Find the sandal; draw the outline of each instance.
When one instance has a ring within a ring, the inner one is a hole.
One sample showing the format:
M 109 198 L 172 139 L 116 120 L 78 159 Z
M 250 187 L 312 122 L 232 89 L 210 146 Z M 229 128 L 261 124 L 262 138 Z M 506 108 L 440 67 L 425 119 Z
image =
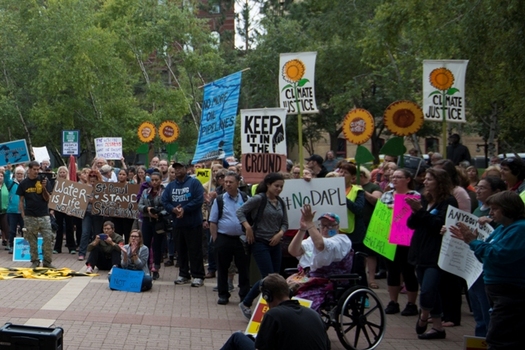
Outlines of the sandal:
M 379 285 L 375 282 L 370 282 L 369 285 L 370 288 L 375 289 L 379 289 Z
M 428 319 L 426 320 L 421 319 L 421 313 L 419 313 L 419 315 L 418 320 L 417 320 L 415 329 L 417 334 L 420 335 L 426 332 L 428 325 Z M 420 326 L 420 322 L 424 323 L 424 326 Z

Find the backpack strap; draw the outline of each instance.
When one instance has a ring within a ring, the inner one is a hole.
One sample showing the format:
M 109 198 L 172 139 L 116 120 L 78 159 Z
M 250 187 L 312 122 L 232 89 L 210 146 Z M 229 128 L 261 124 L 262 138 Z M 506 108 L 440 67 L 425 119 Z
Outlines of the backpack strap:
M 222 218 L 224 203 L 223 194 L 220 194 L 216 199 L 217 204 L 218 208 L 218 219 L 216 220 L 220 220 L 221 216 Z

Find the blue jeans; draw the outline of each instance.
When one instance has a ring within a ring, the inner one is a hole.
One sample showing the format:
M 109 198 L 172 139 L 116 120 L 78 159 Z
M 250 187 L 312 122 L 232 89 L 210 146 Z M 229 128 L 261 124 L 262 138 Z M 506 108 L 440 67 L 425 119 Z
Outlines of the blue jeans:
M 243 333 L 239 331 L 232 334 L 225 344 L 223 346 L 220 350 L 248 350 L 255 349 L 255 341 Z
M 279 273 L 282 258 L 281 245 L 280 243 L 274 246 L 270 246 L 268 243 L 256 242 L 252 245 L 252 254 L 260 272 L 262 280 L 270 273 Z M 257 281 L 252 287 L 243 301 L 244 305 L 250 307 L 255 299 L 260 294 L 260 285 L 261 281 Z
M 487 331 L 490 321 L 490 303 L 485 291 L 485 285 L 483 279 L 483 274 L 481 274 L 474 284 L 471 287 L 468 291 L 470 299 L 470 303 L 476 323 L 475 330 L 475 336 L 480 337 L 486 337 Z
M 441 299 L 439 291 L 439 288 L 442 271 L 439 267 L 428 267 L 416 266 L 416 273 L 420 287 L 420 307 L 425 310 L 430 310 L 430 316 L 437 318 L 442 318 L 442 310 Z
M 22 217 L 21 214 L 15 213 L 7 213 L 7 217 L 9 225 L 9 246 L 13 248 L 14 238 L 16 237 L 17 227 L 19 225 L 21 229 L 24 227 L 24 222 Z
M 87 247 L 93 239 L 96 234 L 102 233 L 102 227 L 104 218 L 101 216 L 97 216 L 91 215 L 91 213 L 86 211 L 85 215 L 82 221 L 82 234 L 78 252 L 79 256 L 85 256 L 87 251 Z

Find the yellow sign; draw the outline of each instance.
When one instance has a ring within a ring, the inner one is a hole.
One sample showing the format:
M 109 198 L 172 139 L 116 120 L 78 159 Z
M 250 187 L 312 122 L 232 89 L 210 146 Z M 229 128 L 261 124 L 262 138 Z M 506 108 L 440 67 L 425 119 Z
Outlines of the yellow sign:
M 485 338 L 480 337 L 468 336 L 464 336 L 464 349 L 467 350 L 484 350 L 488 348 L 488 346 Z
M 357 145 L 363 144 L 369 140 L 373 134 L 375 125 L 373 116 L 366 109 L 357 108 L 350 111 L 345 117 L 343 123 L 342 129 L 346 139 L 350 142 Z
M 211 176 L 211 169 L 196 169 L 195 173 L 196 177 L 201 183 L 202 184 L 204 184 L 210 180 Z
M 269 307 L 266 301 L 260 296 L 258 302 L 255 308 L 249 323 L 245 331 L 245 334 L 250 334 L 256 336 L 258 332 L 263 318 L 265 313 L 269 311 Z M 305 307 L 310 308 L 313 301 L 305 299 L 293 297 L 292 300 L 298 300 L 301 305 Z
M 156 130 L 154 124 L 150 122 L 144 122 L 139 126 L 137 134 L 140 140 L 140 141 L 145 143 L 150 142 L 155 138 Z
M 165 121 L 160 125 L 159 130 L 159 136 L 163 142 L 167 143 L 171 143 L 177 140 L 179 136 L 180 132 L 180 130 L 178 126 L 175 122 L 169 121 Z

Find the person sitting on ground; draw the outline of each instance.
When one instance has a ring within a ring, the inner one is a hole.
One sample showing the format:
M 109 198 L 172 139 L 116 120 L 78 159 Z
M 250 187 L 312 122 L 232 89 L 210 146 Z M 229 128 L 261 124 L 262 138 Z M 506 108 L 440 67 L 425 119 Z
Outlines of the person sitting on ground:
M 121 268 L 131 270 L 142 270 L 144 274 L 141 287 L 141 291 L 149 291 L 152 287 L 152 277 L 151 277 L 148 265 L 149 253 L 149 248 L 143 244 L 142 234 L 140 230 L 135 229 L 130 232 L 130 243 L 121 247 L 121 260 L 120 262 Z M 111 275 L 108 275 L 108 280 L 111 280 Z
M 329 275 L 334 274 L 350 273 L 352 269 L 353 254 L 352 253 L 352 243 L 346 234 L 339 234 L 339 227 L 340 221 L 339 216 L 333 213 L 325 213 L 318 218 L 320 231 L 313 222 L 315 213 L 309 204 L 305 204 L 301 210 L 300 229 L 298 233 L 293 239 L 288 248 L 288 252 L 299 260 L 299 274 L 309 277 L 308 282 L 300 286 L 296 293 L 297 297 L 304 298 L 312 301 L 311 309 L 318 310 L 327 295 L 327 290 L 331 289 L 331 284 L 328 278 Z M 303 239 L 307 230 L 311 237 Z
M 121 235 L 114 232 L 114 224 L 110 221 L 106 221 L 103 225 L 103 229 L 104 233 L 96 235 L 95 240 L 88 245 L 87 250 L 90 254 L 86 263 L 86 273 L 93 273 L 94 266 L 101 270 L 109 270 L 114 266 L 118 266 L 120 262 L 120 247 L 124 245 L 124 241 Z
M 307 350 L 313 349 L 318 350 L 330 349 L 331 344 L 319 314 L 308 308 L 301 306 L 297 300 L 290 300 L 288 286 L 284 278 L 276 273 L 271 273 L 262 281 L 260 291 L 270 310 L 264 314 L 255 342 L 248 336 L 240 332 L 234 333 L 220 350 L 249 350 L 253 349 L 264 350 L 296 349 Z

